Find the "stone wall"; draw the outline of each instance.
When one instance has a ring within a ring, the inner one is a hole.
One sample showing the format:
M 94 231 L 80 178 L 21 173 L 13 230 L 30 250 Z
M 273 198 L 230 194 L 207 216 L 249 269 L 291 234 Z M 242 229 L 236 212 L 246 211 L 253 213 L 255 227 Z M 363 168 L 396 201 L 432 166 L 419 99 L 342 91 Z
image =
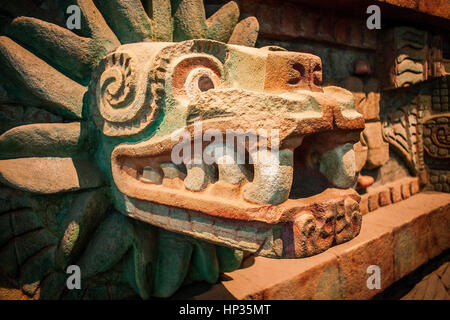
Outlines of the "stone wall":
M 441 1 L 379 1 L 382 11 L 382 30 L 368 30 L 366 26 L 366 2 L 360 1 L 351 10 L 349 3 L 342 1 L 342 11 L 332 1 L 317 4 L 313 1 L 273 1 L 239 0 L 242 15 L 258 17 L 260 31 L 256 47 L 277 45 L 288 50 L 306 52 L 317 55 L 322 59 L 324 85 L 338 85 L 350 90 L 354 95 L 357 110 L 365 116 L 366 128 L 362 134 L 360 143 L 355 145 L 361 175 L 375 178 L 374 187 L 393 180 L 392 169 L 398 167 L 395 178 L 419 177 L 421 188 L 432 189 L 448 192 L 447 176 L 449 167 L 448 84 L 450 64 L 445 28 L 436 28 L 435 23 L 440 23 L 440 18 L 448 18 L 448 4 Z M 407 15 L 419 14 L 427 23 L 422 23 L 418 29 L 415 22 L 403 19 Z M 214 8 L 222 1 L 207 0 L 207 10 Z M 364 187 L 358 191 L 364 194 Z M 431 15 L 438 16 L 432 20 Z

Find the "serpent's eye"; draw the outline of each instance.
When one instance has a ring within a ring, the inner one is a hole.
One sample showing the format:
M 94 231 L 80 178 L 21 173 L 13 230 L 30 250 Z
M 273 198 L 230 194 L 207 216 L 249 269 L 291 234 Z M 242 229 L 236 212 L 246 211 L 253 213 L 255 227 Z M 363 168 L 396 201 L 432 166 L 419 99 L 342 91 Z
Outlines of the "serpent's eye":
M 204 92 L 214 88 L 215 87 L 213 82 L 209 76 L 203 75 L 198 79 L 198 87 L 200 91 Z
M 204 55 L 200 56 L 189 56 L 185 57 L 181 60 L 177 61 L 173 69 L 171 82 L 173 95 L 180 101 L 188 101 L 197 95 L 208 90 L 220 88 L 222 85 L 223 68 L 221 62 L 216 58 L 210 55 Z
M 185 82 L 184 89 L 187 94 L 190 98 L 201 92 L 204 92 L 216 88 L 220 86 L 221 80 L 216 73 L 212 70 L 208 68 L 196 68 L 189 73 L 187 77 Z

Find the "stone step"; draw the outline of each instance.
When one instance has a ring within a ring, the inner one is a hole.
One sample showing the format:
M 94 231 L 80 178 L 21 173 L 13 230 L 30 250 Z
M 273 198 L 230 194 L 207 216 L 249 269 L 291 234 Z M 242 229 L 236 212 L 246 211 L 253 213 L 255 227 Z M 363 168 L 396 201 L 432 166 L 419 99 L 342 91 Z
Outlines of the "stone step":
M 281 260 L 258 257 L 248 267 L 224 274 L 224 280 L 201 293 L 190 294 L 182 289 L 174 298 L 211 299 L 369 299 L 450 247 L 450 194 L 423 191 L 403 201 L 375 210 L 364 215 L 360 234 L 353 240 L 330 249 L 318 255 L 302 259 Z M 374 273 L 368 273 L 368 267 L 374 265 L 380 268 L 380 289 L 369 289 L 367 285 L 368 279 Z

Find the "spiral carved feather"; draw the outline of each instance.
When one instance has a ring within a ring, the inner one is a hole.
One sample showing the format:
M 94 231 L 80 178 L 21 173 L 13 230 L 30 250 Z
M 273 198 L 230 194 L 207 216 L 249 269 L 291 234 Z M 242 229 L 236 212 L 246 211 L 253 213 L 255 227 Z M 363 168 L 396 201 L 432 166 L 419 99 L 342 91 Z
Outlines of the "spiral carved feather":
M 91 93 L 93 100 L 93 113 L 96 124 L 106 136 L 128 136 L 136 134 L 142 131 L 152 123 L 157 115 L 158 109 L 156 104 L 152 104 L 151 84 L 148 80 L 149 70 L 145 68 L 136 69 L 134 58 L 125 52 L 111 53 L 102 60 L 94 74 L 91 86 Z

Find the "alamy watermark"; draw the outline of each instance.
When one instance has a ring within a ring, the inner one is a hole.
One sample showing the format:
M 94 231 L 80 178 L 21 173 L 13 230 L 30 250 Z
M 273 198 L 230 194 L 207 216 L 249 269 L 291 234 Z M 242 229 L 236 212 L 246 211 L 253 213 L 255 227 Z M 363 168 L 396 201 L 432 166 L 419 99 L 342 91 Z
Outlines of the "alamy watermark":
M 377 265 L 371 265 L 367 267 L 366 273 L 371 274 L 368 278 L 366 282 L 366 285 L 368 289 L 372 290 L 377 289 L 381 289 L 381 270 L 379 266 Z
M 67 19 L 66 21 L 66 25 L 69 30 L 77 29 L 81 29 L 81 10 L 79 6 L 75 5 L 71 5 L 67 7 L 66 13 L 70 15 Z
M 203 134 L 202 124 L 201 120 L 194 123 L 193 138 L 190 132 L 186 129 L 179 129 L 171 134 L 172 141 L 178 141 L 171 151 L 171 161 L 176 164 L 206 164 L 210 165 L 214 163 L 219 164 L 249 164 L 260 163 L 270 158 L 271 162 L 279 160 L 279 129 L 274 129 L 268 130 L 264 129 L 250 130 L 245 131 L 241 129 L 236 130 L 226 129 L 224 140 L 222 131 L 215 129 L 207 129 Z M 267 148 L 270 140 L 270 153 L 272 153 L 272 157 L 260 157 L 260 154 L 266 154 Z M 204 142 L 209 143 L 204 149 L 203 147 Z
M 67 7 L 66 12 L 69 16 L 66 21 L 66 25 L 69 30 L 77 29 L 81 29 L 81 10 L 79 6 L 75 5 L 71 5 Z M 377 5 L 371 5 L 366 9 L 366 13 L 371 15 L 366 19 L 366 24 L 367 28 L 371 30 L 376 29 L 381 29 L 381 8 Z
M 69 290 L 71 290 L 75 289 L 80 290 L 81 288 L 81 270 L 79 266 L 77 265 L 69 265 L 66 270 L 66 273 L 71 275 L 67 277 L 66 284 L 66 285 Z
M 366 24 L 367 28 L 371 30 L 376 29 L 381 29 L 381 11 L 379 6 L 375 5 L 371 5 L 367 8 L 366 12 L 367 14 L 371 14 L 367 19 Z

